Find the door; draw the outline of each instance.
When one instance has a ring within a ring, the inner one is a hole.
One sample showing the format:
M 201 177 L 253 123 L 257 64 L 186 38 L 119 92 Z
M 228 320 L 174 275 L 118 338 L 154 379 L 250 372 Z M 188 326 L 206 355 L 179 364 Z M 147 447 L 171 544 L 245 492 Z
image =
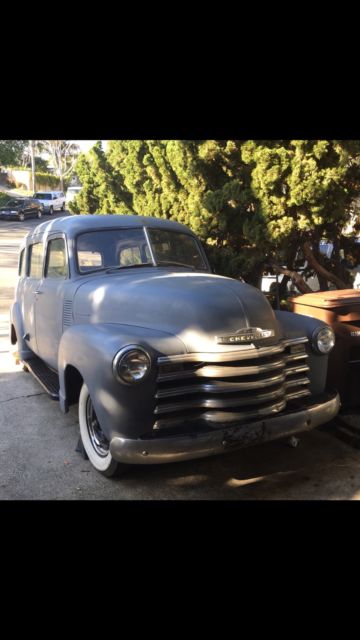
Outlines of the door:
M 57 210 L 61 209 L 60 200 L 57 194 L 53 194 L 53 203 L 54 211 Z
M 43 277 L 39 283 L 35 312 L 36 318 L 36 337 L 39 356 L 52 368 L 57 370 L 58 366 L 58 350 L 63 328 L 63 306 L 64 292 L 68 279 L 68 264 L 66 246 L 65 241 L 63 237 L 53 237 L 48 240 L 46 250 L 45 265 Z
M 30 217 L 34 216 L 35 212 L 34 211 L 33 204 L 31 200 L 25 200 L 24 205 L 24 211 L 25 217 Z
M 43 243 L 39 242 L 30 245 L 28 251 L 28 261 L 27 276 L 24 281 L 23 290 L 23 312 L 24 338 L 30 349 L 36 354 L 38 354 L 36 335 L 36 326 L 35 322 L 36 314 L 36 303 L 38 296 L 39 286 L 42 279 L 43 267 Z

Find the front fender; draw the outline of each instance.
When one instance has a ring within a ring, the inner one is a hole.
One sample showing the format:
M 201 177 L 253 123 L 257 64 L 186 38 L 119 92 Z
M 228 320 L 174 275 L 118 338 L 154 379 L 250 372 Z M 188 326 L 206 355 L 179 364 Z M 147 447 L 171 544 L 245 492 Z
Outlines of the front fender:
M 156 360 L 158 356 L 185 353 L 185 347 L 179 339 L 167 333 L 150 329 L 113 324 L 88 324 L 73 326 L 67 329 L 60 341 L 58 360 L 58 367 L 60 387 L 60 406 L 65 413 L 68 409 L 67 374 L 71 366 L 78 371 L 89 390 L 97 417 L 106 436 L 109 440 L 118 435 L 136 438 L 149 431 L 154 423 L 155 393 L 157 370 Z M 143 382 L 132 386 L 123 384 L 115 378 L 112 368 L 114 358 L 118 351 L 129 344 L 137 344 L 145 348 L 150 356 L 152 364 L 150 373 Z
M 329 326 L 324 322 L 317 319 L 292 312 L 284 311 L 275 311 L 276 318 L 282 330 L 284 338 L 294 338 L 304 336 L 308 337 L 308 342 L 306 346 L 306 350 L 308 355 L 308 364 L 310 368 L 309 374 L 310 382 L 309 388 L 312 394 L 320 394 L 325 390 L 328 365 L 328 355 L 316 353 L 311 346 L 313 333 L 317 327 L 324 327 Z
M 20 360 L 25 360 L 35 356 L 34 354 L 27 344 L 23 338 L 24 333 L 24 329 L 22 316 L 20 304 L 18 302 L 14 302 L 10 309 L 10 333 L 11 343 L 15 344 L 13 333 L 11 329 L 13 326 L 16 334 L 17 348 Z

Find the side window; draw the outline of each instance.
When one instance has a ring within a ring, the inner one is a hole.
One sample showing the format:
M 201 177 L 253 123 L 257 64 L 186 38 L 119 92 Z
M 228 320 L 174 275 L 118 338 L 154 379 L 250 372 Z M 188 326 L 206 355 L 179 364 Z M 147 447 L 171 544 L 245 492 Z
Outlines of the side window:
M 24 277 L 25 275 L 25 249 L 23 249 L 20 254 L 19 259 L 18 273 L 19 277 Z
M 40 279 L 42 276 L 42 271 L 43 249 L 43 243 L 38 243 L 30 245 L 29 250 L 29 266 L 30 264 L 29 273 L 29 277 L 34 278 Z
M 65 242 L 63 238 L 57 238 L 48 242 L 47 249 L 47 254 L 45 270 L 45 277 L 58 278 L 66 278 L 68 275 L 68 270 L 67 263 Z

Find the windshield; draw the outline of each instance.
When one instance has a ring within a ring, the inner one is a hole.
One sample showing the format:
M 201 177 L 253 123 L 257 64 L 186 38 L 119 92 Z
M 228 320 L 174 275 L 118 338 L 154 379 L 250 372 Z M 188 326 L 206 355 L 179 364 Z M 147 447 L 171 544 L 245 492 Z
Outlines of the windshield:
M 157 264 L 169 264 L 190 267 L 194 269 L 207 270 L 206 266 L 200 252 L 198 243 L 194 237 L 185 233 L 156 229 L 148 229 L 148 234 L 154 255 Z
M 10 199 L 6 204 L 5 206 L 8 207 L 15 207 L 20 205 L 25 202 L 23 201 L 25 200 L 14 199 Z
M 40 200 L 51 200 L 52 198 L 51 194 L 49 193 L 36 193 L 33 197 Z
M 77 260 L 80 273 L 86 273 L 99 270 L 114 268 L 118 269 L 139 266 L 154 266 L 147 238 L 143 228 L 132 229 L 128 228 L 120 229 L 121 228 L 87 232 L 79 235 L 77 239 Z M 203 270 L 208 270 L 201 255 L 196 239 L 185 233 L 180 233 L 166 230 L 148 229 L 148 234 L 155 259 L 158 265 L 165 264 Z

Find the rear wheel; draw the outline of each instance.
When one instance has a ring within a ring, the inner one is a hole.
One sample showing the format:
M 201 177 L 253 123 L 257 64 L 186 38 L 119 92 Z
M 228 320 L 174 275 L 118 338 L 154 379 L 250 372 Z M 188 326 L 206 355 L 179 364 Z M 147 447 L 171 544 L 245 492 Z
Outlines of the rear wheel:
M 87 387 L 84 383 L 80 392 L 79 403 L 79 415 L 80 433 L 83 445 L 87 455 L 90 461 L 97 471 L 107 477 L 118 475 L 128 469 L 128 465 L 121 464 L 112 458 L 110 451 L 110 444 L 102 430 L 96 415 L 90 395 Z

